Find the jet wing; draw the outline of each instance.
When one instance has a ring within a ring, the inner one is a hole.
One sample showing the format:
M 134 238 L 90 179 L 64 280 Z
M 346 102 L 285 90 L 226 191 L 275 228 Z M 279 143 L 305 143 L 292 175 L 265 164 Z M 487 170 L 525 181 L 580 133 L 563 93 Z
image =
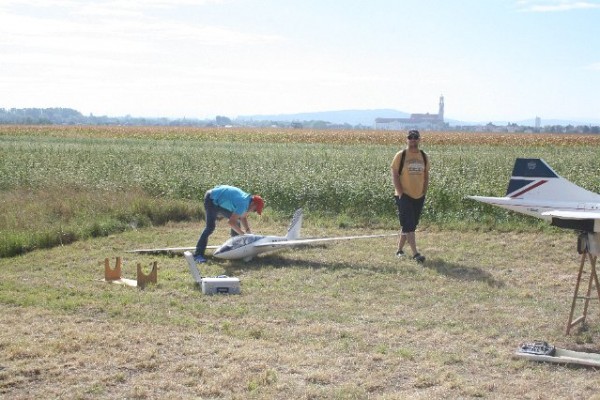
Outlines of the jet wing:
M 585 232 L 600 232 L 600 212 L 594 211 L 551 210 L 551 211 L 542 212 L 542 216 L 549 216 L 553 219 L 551 224 L 558 227 L 572 229 Z
M 151 253 L 174 252 L 178 252 L 191 251 L 195 250 L 195 247 L 169 247 L 165 248 L 142 249 L 139 249 L 129 250 L 125 252 L 132 253 Z M 208 246 L 205 248 L 210 249 L 216 249 L 220 246 Z
M 556 210 L 549 211 L 543 212 L 542 211 L 542 215 L 565 219 L 586 220 L 593 219 L 600 220 L 600 212 L 578 211 Z
M 360 239 L 377 238 L 385 237 L 398 236 L 398 233 L 392 234 L 365 235 L 359 236 L 342 236 L 338 237 L 316 238 L 295 239 L 291 240 L 285 240 L 273 242 L 265 243 L 258 243 L 253 246 L 257 247 L 270 247 L 275 248 L 292 247 L 296 246 L 317 244 L 325 242 L 333 241 L 348 240 Z

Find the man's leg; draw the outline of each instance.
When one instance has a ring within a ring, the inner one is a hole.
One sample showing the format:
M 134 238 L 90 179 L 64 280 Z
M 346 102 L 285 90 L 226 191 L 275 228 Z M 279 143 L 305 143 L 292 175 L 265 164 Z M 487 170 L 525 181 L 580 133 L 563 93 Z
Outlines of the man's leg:
M 401 225 L 401 233 L 398 245 L 398 252 L 402 251 L 407 241 L 414 255 L 416 251 L 414 230 L 415 232 L 415 225 L 413 205 L 413 199 L 406 195 L 404 195 L 399 198 L 396 197 L 396 204 L 397 204 L 399 220 Z
M 404 195 L 399 199 L 399 214 L 402 227 L 401 238 L 399 242 L 399 251 L 400 253 L 405 243 L 408 242 L 412 252 L 414 259 L 420 262 L 424 261 L 424 257 L 420 255 L 417 249 L 415 231 L 422 207 L 423 203 L 421 199 L 414 199 L 408 196 Z
M 399 235 L 397 249 L 396 256 L 400 257 L 404 255 L 403 249 L 406 242 L 406 236 L 402 233 L 403 221 L 403 216 L 402 205 L 401 200 L 399 196 L 394 196 L 395 203 L 397 208 L 397 214 L 401 228 L 401 231 Z
M 210 197 L 209 193 L 207 193 L 204 200 L 205 212 L 206 226 L 201 235 L 197 243 L 195 252 L 195 256 L 200 256 L 204 257 L 206 248 L 208 241 L 209 236 L 214 232 L 216 225 L 217 212 L 217 208 L 212 201 Z
M 406 235 L 401 232 L 399 235 L 398 246 L 397 250 L 397 254 L 403 252 L 403 249 L 406 242 Z
M 416 241 L 416 233 L 415 235 L 416 228 L 419 222 L 422 211 L 424 204 L 425 199 L 424 195 L 421 199 L 412 199 L 412 208 L 414 224 L 414 230 L 412 233 L 412 240 L 409 236 L 408 238 L 410 244 L 411 239 L 414 245 L 410 245 L 413 251 L 413 258 L 417 261 L 421 263 L 425 261 L 425 257 L 420 254 L 417 250 Z
M 413 200 L 413 211 L 415 224 L 415 230 L 419 223 L 420 219 L 424 205 L 425 200 L 425 196 L 424 196 L 419 199 L 417 199 Z
M 405 237 L 407 242 L 408 242 L 410 247 L 413 254 L 413 256 L 417 254 L 418 254 L 416 243 L 416 238 L 414 230 L 413 232 L 409 232 L 403 233 L 403 237 Z

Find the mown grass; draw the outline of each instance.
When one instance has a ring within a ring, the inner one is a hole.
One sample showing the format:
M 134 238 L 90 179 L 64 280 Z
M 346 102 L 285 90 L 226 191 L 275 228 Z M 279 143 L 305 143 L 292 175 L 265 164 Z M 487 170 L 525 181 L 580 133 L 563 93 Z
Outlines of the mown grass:
M 590 304 L 588 323 L 568 337 L 564 334 L 579 260 L 573 232 L 543 229 L 537 222 L 464 201 L 465 194 L 503 195 L 515 156 L 543 157 L 565 177 L 598 193 L 598 138 L 581 136 L 426 134 L 423 146 L 431 156 L 432 180 L 425 218 L 418 235 L 419 247 L 428 259 L 424 266 L 395 258 L 395 238 L 348 242 L 269 255 L 244 264 L 210 259 L 201 272 L 209 276 L 225 273 L 242 279 L 241 296 L 203 296 L 194 286 L 182 257 L 129 254 L 131 248 L 194 245 L 202 228 L 200 198 L 209 186 L 225 181 L 265 195 L 268 207 L 262 218 L 250 217 L 254 232 L 283 234 L 292 210 L 300 205 L 306 208 L 305 236 L 382 233 L 397 229 L 388 170 L 393 155 L 405 142 L 397 132 L 208 131 L 188 129 L 57 127 L 0 127 L 0 229 L 3 234 L 28 236 L 47 231 L 61 246 L 42 248 L 35 240 L 20 242 L 21 255 L 0 258 L 0 398 L 148 399 L 153 398 L 296 399 L 597 398 L 596 370 L 515 360 L 512 355 L 520 342 L 543 339 L 563 348 L 600 352 L 597 302 Z M 146 271 L 154 260 L 159 264 L 158 283 L 142 290 L 102 282 L 105 257 L 114 264 L 116 256 L 124 256 L 123 277 L 134 278 L 138 262 Z M 221 223 L 210 242 L 221 243 L 229 232 Z M 64 233 L 71 232 L 75 240 L 67 244 Z
M 201 223 L 170 223 L 165 226 L 127 232 L 0 260 L 3 277 L 0 286 L 0 396 L 17 399 L 34 398 L 205 398 L 390 399 L 413 398 L 595 398 L 595 370 L 548 364 L 538 364 L 512 358 L 519 343 L 541 338 L 561 347 L 599 352 L 598 304 L 592 303 L 585 330 L 577 329 L 568 338 L 564 333 L 578 262 L 573 234 L 419 231 L 420 246 L 429 259 L 424 266 L 394 257 L 395 238 L 349 242 L 323 247 L 300 249 L 261 257 L 249 263 L 212 260 L 201 268 L 206 275 L 227 274 L 241 278 L 241 296 L 203 296 L 194 286 L 183 257 L 127 254 L 124 250 L 139 246 L 184 245 L 196 241 Z M 123 277 L 134 277 L 137 262 L 147 270 L 153 261 L 159 262 L 158 283 L 143 290 L 102 282 L 104 257 L 109 257 L 113 266 L 116 255 L 124 256 Z M 268 217 L 251 221 L 260 232 L 278 234 L 286 226 Z M 306 220 L 305 234 L 311 236 L 323 235 L 325 229 Z M 326 228 L 329 234 L 380 233 L 373 231 Z M 224 241 L 228 230 L 220 223 L 213 241 Z

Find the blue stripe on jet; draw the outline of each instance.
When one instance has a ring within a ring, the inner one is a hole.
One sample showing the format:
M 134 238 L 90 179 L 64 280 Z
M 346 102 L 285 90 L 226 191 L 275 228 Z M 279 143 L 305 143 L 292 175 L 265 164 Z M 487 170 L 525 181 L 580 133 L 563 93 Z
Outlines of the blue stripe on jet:
M 506 196 L 516 191 L 533 182 L 535 181 L 533 180 L 517 179 L 512 178 L 509 182 L 508 188 L 507 189 Z
M 557 178 L 558 176 L 552 169 L 539 159 L 516 158 L 514 167 L 513 171 L 512 176 L 524 177 L 539 178 Z

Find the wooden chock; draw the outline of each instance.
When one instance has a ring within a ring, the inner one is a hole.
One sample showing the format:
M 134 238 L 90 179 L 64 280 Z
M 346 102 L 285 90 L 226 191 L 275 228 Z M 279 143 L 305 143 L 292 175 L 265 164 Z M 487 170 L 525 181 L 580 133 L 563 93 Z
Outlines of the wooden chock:
M 137 286 L 142 289 L 145 288 L 148 283 L 157 283 L 157 263 L 155 260 L 152 265 L 152 269 L 150 273 L 146 275 L 142 272 L 142 268 L 140 263 L 137 264 Z
M 105 258 L 105 281 L 113 281 L 120 280 L 121 278 L 122 268 L 122 261 L 121 257 L 116 257 L 116 265 L 114 269 L 110 268 L 109 258 Z

